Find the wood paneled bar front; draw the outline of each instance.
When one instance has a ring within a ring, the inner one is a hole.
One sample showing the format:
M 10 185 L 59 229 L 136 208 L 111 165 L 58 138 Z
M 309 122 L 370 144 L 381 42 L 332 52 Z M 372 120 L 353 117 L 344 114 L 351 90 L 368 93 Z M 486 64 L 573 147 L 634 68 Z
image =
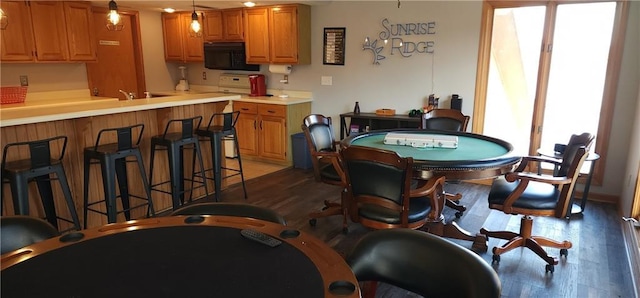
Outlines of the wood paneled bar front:
M 167 123 L 170 119 L 202 116 L 205 120 L 213 113 L 221 113 L 229 102 L 240 98 L 240 96 L 220 93 L 203 93 L 124 101 L 90 98 L 30 105 L 20 104 L 2 106 L 0 110 L 1 143 L 2 147 L 9 143 L 38 140 L 60 135 L 67 135 L 68 143 L 63 162 L 77 212 L 83 222 L 83 148 L 94 145 L 99 131 L 105 128 L 122 127 L 141 123 L 145 125 L 140 147 L 148 176 L 151 137 L 163 133 Z M 104 194 L 99 166 L 92 166 L 90 175 L 89 202 L 104 199 Z M 129 189 L 131 194 L 143 195 L 145 193 L 135 163 L 129 163 L 127 167 L 129 175 Z M 169 179 L 169 171 L 165 153 L 160 152 L 154 167 L 154 181 L 165 181 Z M 30 215 L 43 217 L 42 203 L 35 185 L 30 185 L 29 194 Z M 152 196 L 156 212 L 172 208 L 170 196 L 155 191 Z M 57 183 L 52 183 L 55 203 L 58 214 L 63 218 L 68 216 L 61 190 Z M 13 204 L 9 187 L 3 187 L 3 214 L 13 214 Z M 107 217 L 91 211 L 88 216 L 88 228 L 107 224 Z M 12 160 L 28 158 L 28 152 L 15 152 L 8 155 L 6 160 Z M 203 154 L 205 164 L 211 164 L 211 154 L 209 146 L 203 146 Z M 132 211 L 132 219 L 146 216 L 146 207 Z M 204 188 L 193 191 L 193 198 L 204 196 Z M 69 229 L 68 223 L 60 221 L 60 230 Z M 185 152 L 185 161 L 191 161 L 191 152 Z M 106 211 L 104 204 L 94 206 L 102 211 Z M 191 163 L 185 162 L 186 171 L 190 171 Z M 124 215 L 118 214 L 118 221 L 124 221 Z M 105 139 L 100 143 L 113 141 Z M 117 210 L 121 210 L 120 201 Z M 211 183 L 210 191 L 214 189 Z

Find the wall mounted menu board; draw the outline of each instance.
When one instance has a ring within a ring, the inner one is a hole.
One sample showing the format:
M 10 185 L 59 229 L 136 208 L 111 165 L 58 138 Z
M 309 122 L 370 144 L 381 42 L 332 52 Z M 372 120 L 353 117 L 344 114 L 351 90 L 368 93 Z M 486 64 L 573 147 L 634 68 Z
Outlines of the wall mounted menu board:
M 344 65 L 345 49 L 345 38 L 346 30 L 343 26 L 342 28 L 324 28 L 324 33 L 323 64 L 334 65 Z

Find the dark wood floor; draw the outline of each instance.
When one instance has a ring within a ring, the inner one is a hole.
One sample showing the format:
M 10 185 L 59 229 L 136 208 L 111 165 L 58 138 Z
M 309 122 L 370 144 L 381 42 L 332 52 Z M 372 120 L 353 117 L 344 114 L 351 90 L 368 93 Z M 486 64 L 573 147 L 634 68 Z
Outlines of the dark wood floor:
M 517 249 L 503 255 L 499 265 L 493 265 L 501 280 L 503 297 L 634 297 L 628 261 L 624 247 L 620 218 L 612 205 L 588 202 L 584 215 L 573 217 L 569 220 L 539 217 L 534 220 L 534 234 L 547 236 L 554 239 L 566 239 L 573 243 L 567 259 L 562 258 L 552 274 L 545 273 L 545 262 L 529 250 Z M 310 171 L 290 168 L 247 181 L 248 198 L 245 202 L 274 209 L 286 218 L 289 226 L 314 235 L 323 240 L 342 255 L 348 253 L 358 239 L 369 231 L 358 224 L 350 222 L 348 235 L 341 233 L 341 218 L 337 216 L 319 219 L 315 228 L 308 224 L 308 211 L 321 209 L 324 199 L 339 199 L 339 187 L 316 182 Z M 488 209 L 486 198 L 489 187 L 468 183 L 446 185 L 447 192 L 460 192 L 464 194 L 462 201 L 469 209 L 460 219 L 456 219 L 452 210 L 447 208 L 444 213 L 447 220 L 455 220 L 460 226 L 476 234 L 482 226 L 490 230 L 519 230 L 520 216 L 511 216 L 498 211 Z M 413 294 L 391 286 L 384 285 L 379 288 L 377 297 L 419 297 Z M 230 187 L 222 193 L 222 201 L 243 202 L 242 187 L 238 184 Z M 489 239 L 489 252 L 478 253 L 484 260 L 491 264 L 491 247 L 503 244 L 503 240 Z M 451 240 L 465 247 L 471 248 L 471 242 Z M 554 249 L 548 249 L 553 254 L 559 253 Z

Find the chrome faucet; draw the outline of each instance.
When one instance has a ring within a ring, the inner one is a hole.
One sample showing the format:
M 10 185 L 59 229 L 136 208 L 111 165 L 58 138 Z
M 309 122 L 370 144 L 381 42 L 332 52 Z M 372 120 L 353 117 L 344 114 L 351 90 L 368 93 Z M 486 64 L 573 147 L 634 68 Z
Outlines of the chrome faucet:
M 119 90 L 120 93 L 124 94 L 127 100 L 133 100 L 135 98 L 135 94 L 132 92 L 130 92 L 128 93 L 122 90 Z

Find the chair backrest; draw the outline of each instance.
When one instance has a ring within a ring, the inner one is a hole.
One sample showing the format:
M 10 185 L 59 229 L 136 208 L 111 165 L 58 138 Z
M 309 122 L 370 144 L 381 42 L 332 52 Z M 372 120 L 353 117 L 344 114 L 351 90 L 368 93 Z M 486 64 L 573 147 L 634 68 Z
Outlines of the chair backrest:
M 318 114 L 312 114 L 305 117 L 301 126 L 303 133 L 304 133 L 312 163 L 316 181 L 323 181 L 328 182 L 322 174 L 322 168 L 329 165 L 332 162 L 330 158 L 322 155 L 324 153 L 333 153 L 337 154 L 337 149 L 334 140 L 331 118 Z
M 274 211 L 270 209 L 248 204 L 237 203 L 211 202 L 209 203 L 203 203 L 195 204 L 183 207 L 175 211 L 171 214 L 172 216 L 179 215 L 220 215 L 225 216 L 248 217 L 272 222 L 284 225 L 286 225 L 286 219 Z
M 54 237 L 59 236 L 58 230 L 49 223 L 36 217 L 24 216 L 2 216 L 0 219 L 0 245 L 2 254 Z
M 455 131 L 466 131 L 467 127 L 470 117 L 463 114 L 458 110 L 452 109 L 434 109 L 427 112 L 422 115 L 422 129 L 444 130 Z
M 586 132 L 579 135 L 572 135 L 567 145 L 563 154 L 562 163 L 558 169 L 557 176 L 567 176 L 572 164 L 574 156 L 580 146 L 584 146 L 587 152 L 588 152 L 596 136 Z
M 341 154 L 349 193 L 352 199 L 352 204 L 373 204 L 382 206 L 382 207 L 404 213 L 403 216 L 408 216 L 413 162 L 412 157 L 402 158 L 392 151 L 356 146 L 351 146 L 340 151 Z
M 95 144 L 93 150 L 97 151 L 99 146 L 103 145 L 103 138 L 105 137 L 110 140 L 106 141 L 110 143 L 113 138 L 117 139 L 116 140 L 117 148 L 115 148 L 116 151 L 131 149 L 138 146 L 142 138 L 144 130 L 144 124 L 137 124 L 129 126 L 114 128 L 108 128 L 100 130 L 97 136 Z
M 425 297 L 500 297 L 501 291 L 501 285 L 498 275 L 484 260 L 470 250 L 437 236 L 421 231 L 406 229 L 375 230 L 362 237 L 345 259 L 351 267 L 358 281 L 381 281 L 408 290 Z
M 222 113 L 215 113 L 211 116 L 205 130 L 216 131 L 220 131 L 224 132 L 233 133 L 233 129 L 234 129 L 237 121 L 241 111 L 232 111 L 234 112 Z
M 180 119 L 172 119 L 168 121 L 162 136 L 165 139 L 170 132 L 170 131 L 177 128 L 180 139 L 186 139 L 194 137 L 195 132 L 200 126 L 203 116 L 195 116 L 195 117 Z
M 571 201 L 571 197 L 580 173 L 580 169 L 588 154 L 586 147 L 578 144 L 577 145 L 567 146 L 563 155 L 563 162 L 559 171 L 564 171 L 567 173 L 563 176 L 572 179 L 571 183 L 562 185 L 560 189 L 559 199 L 555 211 L 555 216 L 559 218 L 564 217 Z M 568 162 L 568 167 L 563 165 Z
M 302 130 L 310 136 L 308 137 L 310 148 L 317 152 L 328 151 L 337 151 L 334 142 L 333 131 L 331 118 L 316 114 L 306 116 L 303 120 Z
M 10 150 L 13 152 L 28 150 L 29 154 L 29 167 L 32 169 L 51 165 L 53 160 L 61 161 L 65 154 L 67 143 L 67 136 L 57 136 L 50 138 L 32 141 L 10 143 L 3 148 L 2 165 L 3 170 L 7 162 L 6 158 Z M 53 148 L 56 151 L 52 156 Z

